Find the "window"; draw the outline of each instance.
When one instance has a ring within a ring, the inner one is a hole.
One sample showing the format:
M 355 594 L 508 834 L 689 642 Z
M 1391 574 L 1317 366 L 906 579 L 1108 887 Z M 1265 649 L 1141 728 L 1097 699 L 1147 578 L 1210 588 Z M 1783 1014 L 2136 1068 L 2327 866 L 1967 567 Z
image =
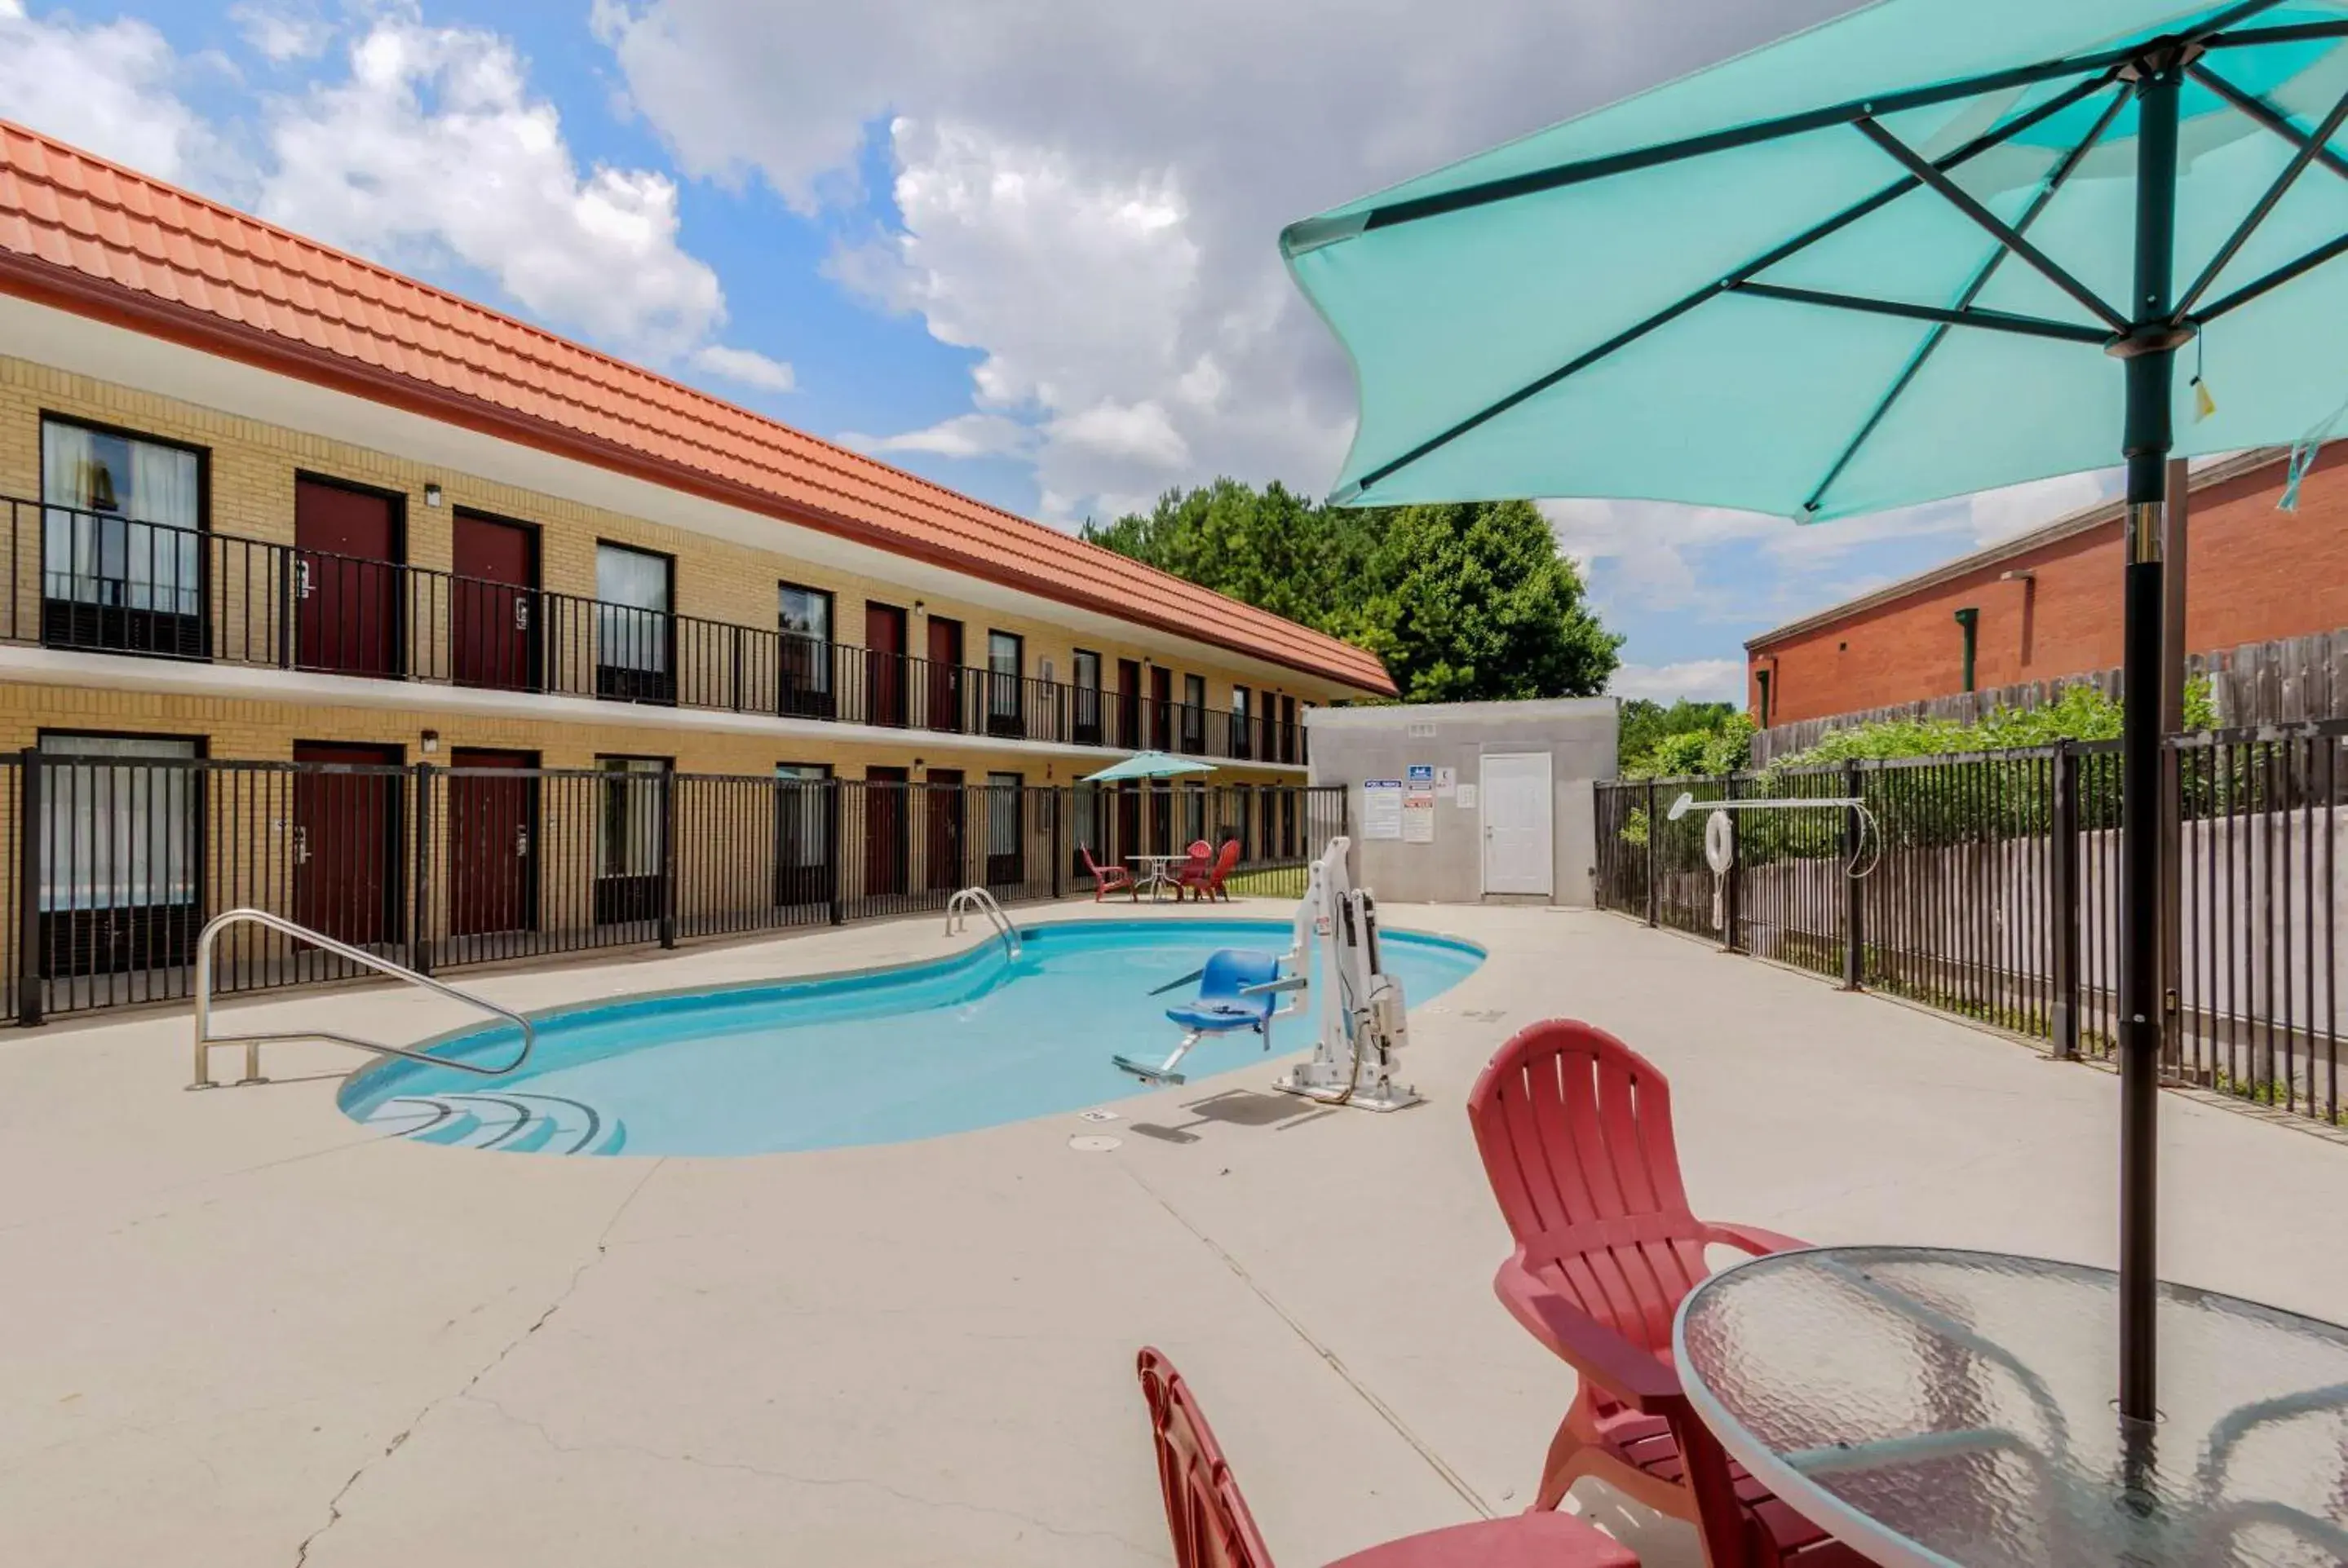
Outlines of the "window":
M 1102 666 L 1100 655 L 1096 651 L 1078 649 L 1072 652 L 1071 670 L 1073 689 L 1073 740 L 1078 744 L 1098 744 L 1101 741 L 1101 692 Z
M 1203 785 L 1197 783 L 1187 783 L 1182 786 L 1184 845 L 1207 840 L 1207 797 Z
M 1017 635 L 991 630 L 988 635 L 989 700 L 987 703 L 990 733 L 1018 733 L 1022 727 L 1023 702 L 1024 640 Z
M 186 963 L 190 959 L 200 916 L 201 787 L 191 762 L 201 754 L 199 742 L 172 738 L 51 733 L 40 736 L 37 748 L 47 758 L 38 827 L 43 874 L 39 896 L 42 973 L 51 978 L 118 973 Z
M 665 700 L 675 690 L 668 675 L 673 562 L 664 555 L 599 542 L 596 554 L 599 694 L 632 700 Z
M 1023 833 L 1024 775 L 1015 772 L 991 772 L 986 774 L 985 874 L 990 886 L 1005 886 L 1023 879 Z
M 599 756 L 595 767 L 602 774 L 596 848 L 596 920 L 603 925 L 660 918 L 664 909 L 664 836 L 663 775 L 670 770 L 670 759 L 635 756 Z
M 829 764 L 784 764 L 777 765 L 775 902 L 782 906 L 819 903 L 829 898 L 832 855 L 830 792 L 825 787 L 833 774 Z
M 1248 729 L 1250 692 L 1248 688 L 1237 684 L 1233 687 L 1231 715 L 1231 754 L 1235 758 L 1246 758 L 1251 754 L 1250 739 Z
M 1205 714 L 1207 686 L 1204 677 L 1193 674 L 1184 676 L 1184 693 L 1181 723 L 1181 750 L 1192 753 L 1203 752 L 1205 737 Z
M 785 671 L 806 683 L 810 689 L 828 692 L 830 688 L 830 651 L 833 635 L 833 596 L 830 592 L 785 582 L 778 587 L 778 630 L 785 639 Z
M 46 638 L 53 643 L 195 657 L 203 655 L 201 544 L 203 484 L 201 457 L 192 449 L 46 417 L 42 422 L 43 559 Z

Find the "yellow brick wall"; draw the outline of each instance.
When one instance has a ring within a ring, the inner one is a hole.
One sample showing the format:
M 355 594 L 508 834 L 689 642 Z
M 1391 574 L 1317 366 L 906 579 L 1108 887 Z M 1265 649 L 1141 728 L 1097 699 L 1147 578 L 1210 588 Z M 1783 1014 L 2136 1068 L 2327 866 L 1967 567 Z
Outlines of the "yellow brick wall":
M 355 482 L 406 496 L 407 563 L 444 571 L 451 566 L 452 518 L 460 507 L 533 525 L 540 530 L 541 589 L 584 597 L 595 595 L 595 545 L 600 539 L 668 554 L 675 559 L 677 612 L 764 630 L 776 626 L 776 584 L 787 580 L 833 593 L 837 641 L 863 644 L 869 600 L 927 611 L 909 617 L 908 652 L 925 654 L 927 615 L 962 620 L 965 664 L 983 667 L 990 629 L 1025 638 L 1025 676 L 1037 677 L 1047 661 L 1056 680 L 1069 680 L 1077 645 L 1101 654 L 1104 684 L 1114 685 L 1118 660 L 1154 661 L 1172 668 L 1171 695 L 1179 702 L 1186 672 L 1207 676 L 1209 708 L 1229 710 L 1234 684 L 1315 704 L 1359 693 L 1299 672 L 1265 686 L 1226 669 L 1168 659 L 1135 641 L 1078 636 L 1047 620 L 1004 615 L 877 579 L 848 574 L 567 500 L 0 355 L 0 495 L 34 499 L 40 494 L 40 416 L 45 411 L 189 444 L 206 451 L 211 530 L 280 545 L 294 542 L 294 486 L 297 472 Z M 39 547 L 29 510 L 20 524 L 17 625 L 27 638 L 37 625 L 37 579 L 26 568 Z M 411 629 L 419 667 L 446 638 L 435 615 L 432 625 Z M 242 618 L 237 585 L 223 582 L 225 620 Z M 427 508 L 422 496 L 427 481 L 443 487 L 445 504 Z

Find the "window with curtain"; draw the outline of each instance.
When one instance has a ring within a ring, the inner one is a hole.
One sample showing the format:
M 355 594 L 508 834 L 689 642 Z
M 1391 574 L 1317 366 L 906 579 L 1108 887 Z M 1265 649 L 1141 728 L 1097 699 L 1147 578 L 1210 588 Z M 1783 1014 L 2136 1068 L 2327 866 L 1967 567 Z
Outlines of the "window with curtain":
M 42 425 L 42 483 L 45 517 L 43 556 L 45 598 L 193 617 L 201 608 L 201 470 L 198 454 L 184 448 L 45 416 Z
M 828 764 L 778 764 L 775 770 L 776 778 L 792 786 L 778 790 L 778 839 L 779 866 L 790 868 L 819 867 L 829 863 L 829 804 L 827 793 L 820 785 L 832 775 Z
M 833 594 L 785 582 L 778 586 L 778 629 L 784 637 L 783 667 L 786 675 L 807 691 L 827 692 L 830 689 L 832 657 Z
M 999 721 L 1015 721 L 1021 714 L 1021 679 L 1024 669 L 1024 640 L 1016 634 L 991 630 L 988 635 L 988 667 L 990 674 L 990 718 Z
M 597 768 L 604 774 L 596 872 L 598 877 L 646 877 L 661 876 L 664 867 L 660 778 L 671 766 L 667 758 L 606 756 L 597 758 Z
M 1184 677 L 1183 713 L 1181 725 L 1182 749 L 1194 753 L 1204 751 L 1207 684 L 1203 676 L 1189 673 Z
M 1016 856 L 1020 849 L 1021 800 L 1025 775 L 1015 772 L 991 772 L 986 775 L 988 799 L 986 837 L 986 852 L 991 858 Z
M 1230 725 L 1232 756 L 1245 759 L 1250 753 L 1248 724 L 1249 721 L 1250 690 L 1242 685 L 1234 685 L 1232 693 Z
M 199 829 L 197 781 L 193 768 L 179 765 L 199 755 L 196 742 L 174 739 L 49 733 L 39 738 L 39 751 L 56 762 L 45 772 L 40 816 L 42 866 L 41 908 L 46 912 L 129 908 L 195 903 Z
M 611 544 L 598 544 L 596 558 L 600 665 L 645 672 L 666 672 L 669 616 L 671 610 L 671 561 L 666 556 Z

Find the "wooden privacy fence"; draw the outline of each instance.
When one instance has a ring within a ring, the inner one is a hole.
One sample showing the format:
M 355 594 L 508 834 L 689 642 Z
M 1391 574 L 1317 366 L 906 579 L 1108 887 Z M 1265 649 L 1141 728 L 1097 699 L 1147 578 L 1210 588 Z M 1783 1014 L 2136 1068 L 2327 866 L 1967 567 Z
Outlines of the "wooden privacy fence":
M 2119 784 L 2117 743 L 2063 743 L 2052 747 L 1690 779 L 1608 782 L 1596 785 L 1600 906 L 1865 989 L 1883 990 L 2046 1041 L 2060 1055 L 2108 1056 L 2116 1034 Z M 2165 757 L 2177 822 L 2165 915 L 2165 1037 L 2168 1068 L 2180 1078 L 2335 1123 L 2342 1122 L 2338 1047 L 2348 1019 L 2340 987 L 2348 915 L 2348 720 L 2169 738 Z M 1734 854 L 1728 873 L 1715 876 L 1704 856 L 1704 801 L 1725 797 L 1781 799 L 1783 808 L 1732 813 Z M 1836 805 L 1802 806 L 1805 796 L 1859 799 L 1867 815 Z M 1700 803 L 1674 823 L 1667 813 L 1683 791 Z

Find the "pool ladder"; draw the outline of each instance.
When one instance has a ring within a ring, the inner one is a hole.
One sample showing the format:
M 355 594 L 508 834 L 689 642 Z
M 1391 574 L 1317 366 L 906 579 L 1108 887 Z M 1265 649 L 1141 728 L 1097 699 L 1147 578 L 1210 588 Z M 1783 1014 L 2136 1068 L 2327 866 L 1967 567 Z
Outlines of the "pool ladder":
M 960 934 L 970 911 L 974 908 L 985 916 L 1004 943 L 1008 957 L 1015 960 L 1021 956 L 1022 946 L 1014 927 L 990 891 L 983 886 L 972 886 L 956 892 L 949 900 L 946 914 L 946 935 L 950 938 Z
M 252 907 L 230 909 L 211 918 L 201 930 L 197 947 L 194 985 L 194 1077 L 189 1089 L 214 1087 L 209 1066 L 209 1050 L 217 1046 L 243 1044 L 246 1070 L 239 1083 L 266 1082 L 260 1071 L 260 1047 L 264 1043 L 308 1040 L 338 1044 L 381 1055 L 402 1058 L 484 1077 L 503 1077 L 520 1069 L 529 1059 L 536 1039 L 531 1021 L 521 1014 L 273 914 Z M 515 1023 L 522 1034 L 521 1049 L 513 1061 L 502 1066 L 486 1067 L 448 1056 L 439 1056 L 324 1030 L 309 1030 L 218 1036 L 211 1031 L 213 949 L 217 937 L 225 928 L 240 923 L 263 926 L 406 983 L 445 996 Z

